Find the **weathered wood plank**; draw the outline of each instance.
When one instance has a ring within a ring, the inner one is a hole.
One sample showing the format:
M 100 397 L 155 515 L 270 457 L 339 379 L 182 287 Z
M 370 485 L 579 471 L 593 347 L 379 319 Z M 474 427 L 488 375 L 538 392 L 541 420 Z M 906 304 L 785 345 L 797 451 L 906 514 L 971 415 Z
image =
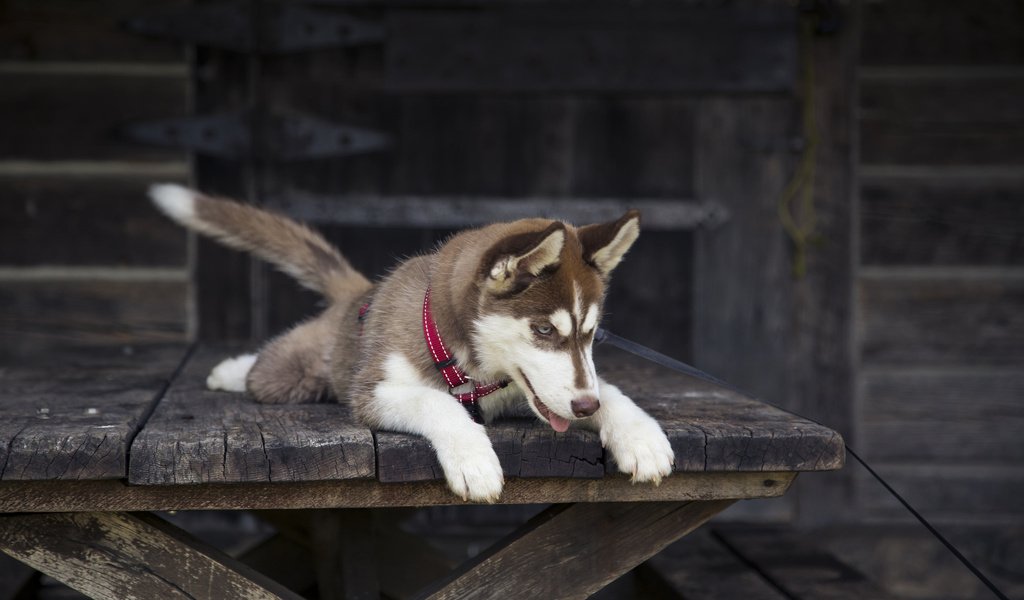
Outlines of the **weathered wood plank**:
M 675 472 L 712 471 L 773 471 L 784 465 L 786 470 L 837 470 L 844 464 L 845 452 L 842 437 L 833 430 L 758 401 L 746 398 L 728 390 L 681 375 L 616 351 L 606 354 L 603 348 L 599 361 L 599 372 L 629 395 L 661 424 L 674 448 L 676 456 Z M 609 470 L 614 469 L 609 458 Z
M 867 456 L 889 462 L 938 461 L 1001 463 L 1018 462 L 1024 458 L 1024 444 L 1020 444 L 1020 433 L 1024 428 L 1024 408 L 1020 401 L 1024 391 L 1024 373 L 1012 368 L 954 369 L 901 369 L 869 370 L 862 378 L 862 398 L 864 418 L 861 435 Z
M 599 351 L 598 363 L 604 376 L 619 387 L 660 422 L 673 446 L 676 456 L 675 472 L 726 471 L 833 470 L 843 466 L 845 451 L 841 436 L 828 428 L 721 388 L 685 377 L 620 352 Z M 507 477 L 599 477 L 602 472 L 618 472 L 611 457 L 602 451 L 597 434 L 573 429 L 564 434 L 554 434 L 548 426 L 534 419 L 496 422 L 487 429 Z M 425 439 L 405 434 L 377 432 L 378 477 L 382 482 L 442 479 L 443 473 L 430 445 Z
M 925 179 L 865 183 L 862 188 L 860 218 L 862 264 L 870 265 L 1024 265 L 1024 185 L 1020 182 L 979 181 L 960 183 Z
M 716 537 L 726 543 L 731 550 L 753 565 L 783 591 L 787 598 L 812 598 L 824 600 L 860 600 L 866 598 L 885 600 L 895 600 L 894 596 L 885 591 L 858 571 L 842 562 L 823 549 L 815 546 L 799 535 L 786 530 L 746 528 L 715 528 Z
M 272 509 L 405 507 L 464 504 L 442 481 L 384 484 L 371 480 L 338 480 L 340 481 L 209 484 L 189 486 L 185 494 L 181 485 L 141 486 L 112 481 L 0 482 L 0 512 L 42 512 L 140 510 L 251 510 Z M 705 500 L 778 497 L 785 493 L 796 474 L 791 473 L 693 473 L 665 478 L 660 486 L 634 485 L 625 477 L 606 477 L 600 480 L 555 478 L 547 479 L 508 479 L 499 503 L 506 504 Z
M 63 265 L 176 266 L 186 264 L 186 233 L 157 212 L 144 198 L 146 180 L 17 177 L 0 179 L 0 196 L 5 200 L 0 205 L 0 262 L 6 265 Z
M 253 310 L 251 294 L 255 291 L 261 293 L 254 277 L 253 259 L 249 255 L 229 249 L 203 236 L 198 236 L 193 262 L 196 305 L 195 320 L 199 339 L 205 341 L 241 341 L 262 342 L 268 333 L 262 329 L 261 315 Z M 249 55 L 201 46 L 195 49 L 192 62 L 193 111 L 198 114 L 213 114 L 236 109 L 251 100 Z M 252 161 L 235 161 L 200 155 L 193 162 L 195 186 L 207 193 L 251 201 L 255 200 L 248 191 L 255 193 L 255 186 L 262 181 L 252 169 Z M 253 334 L 261 329 L 259 337 Z
M 696 91 L 787 91 L 795 78 L 796 39 L 793 35 L 794 14 L 781 3 L 771 5 L 748 3 L 739 9 L 699 5 L 670 9 L 603 7 L 582 12 L 572 9 L 515 7 L 486 11 L 408 11 L 389 14 L 388 26 L 391 42 L 386 46 L 387 89 L 398 91 L 621 91 L 691 92 Z M 447 44 L 436 44 L 436 39 L 447 39 Z
M 1007 367 L 963 368 L 962 367 L 869 369 L 862 374 L 863 397 L 863 409 L 866 419 L 880 421 L 913 421 L 928 417 L 950 422 L 975 419 L 991 423 L 1004 419 L 1024 418 L 1024 405 L 1019 401 L 1024 395 L 1024 374 L 1015 364 Z
M 549 426 L 534 419 L 501 421 L 488 427 L 487 431 L 507 477 L 557 477 L 600 478 L 604 475 L 603 452 L 598 436 L 591 432 L 572 430 L 563 434 L 554 433 Z M 378 456 L 378 479 L 383 482 L 417 481 L 443 479 L 444 475 L 433 449 L 425 438 L 395 432 L 376 432 Z
M 1019 3 L 1000 0 L 976 0 L 969 2 L 954 0 L 887 0 L 865 4 L 862 61 L 870 65 L 961 65 L 1024 64 L 1024 33 L 1019 26 L 1024 18 L 1024 10 Z
M 466 563 L 446 579 L 420 593 L 419 598 L 489 598 L 514 596 L 528 589 L 531 595 L 547 598 L 586 598 L 730 505 L 730 501 L 632 504 L 598 503 L 555 506 L 542 513 L 481 555 Z M 552 560 L 549 552 L 557 553 L 558 559 Z
M 186 281 L 0 281 L 0 360 L 27 353 L 39 354 L 39 350 L 58 344 L 94 345 L 184 342 L 187 321 L 186 302 L 188 285 Z
M 697 366 L 765 398 L 796 404 L 796 399 L 790 397 L 786 384 L 792 325 L 792 257 L 778 214 L 779 195 L 790 175 L 794 158 L 787 144 L 795 132 L 793 101 L 788 98 L 710 99 L 702 102 L 697 116 L 697 198 L 714 198 L 733 215 L 727 227 L 696 232 L 694 263 L 694 362 Z
M 128 477 L 131 484 L 146 485 L 227 482 L 271 482 L 329 480 L 372 477 L 375 472 L 374 447 L 370 431 L 355 424 L 347 408 L 338 404 L 263 405 L 242 394 L 209 391 L 204 383 L 212 367 L 228 356 L 240 354 L 237 349 L 203 347 L 195 354 L 132 445 Z
M 1024 79 L 992 78 L 979 77 L 959 80 L 938 79 L 873 82 L 863 84 L 860 108 L 861 120 L 861 157 L 864 162 L 876 164 L 940 164 L 944 165 L 1019 164 L 1024 161 L 1024 111 L 1021 100 L 1024 95 Z
M 214 549 L 199 542 L 183 531 L 152 515 L 116 513 L 0 515 L 0 548 L 35 568 L 92 597 L 114 600 L 160 597 L 164 598 L 229 597 L 297 599 L 301 597 Z
M 115 127 L 128 121 L 180 115 L 186 111 L 186 82 L 180 78 L 148 78 L 105 76 L 63 76 L 12 74 L 0 74 L 0 126 L 6 134 L 0 139 L 0 159 L 42 159 L 49 160 L 79 158 L 94 160 L 119 158 L 148 159 L 182 157 L 181 152 L 143 146 L 116 139 L 113 133 Z
M 184 62 L 184 52 L 181 46 L 172 42 L 149 39 L 123 31 L 118 26 L 119 21 L 150 9 L 184 4 L 178 0 L 163 0 L 142 6 L 131 0 L 105 0 L 83 4 L 72 2 L 35 2 L 31 0 L 12 0 L 4 4 L 4 17 L 0 24 L 0 59 L 32 61 L 129 61 Z
M 689 535 L 669 546 L 637 569 L 641 580 L 652 579 L 667 587 L 680 598 L 700 598 L 760 600 L 781 600 L 785 597 L 754 570 L 726 548 L 704 528 Z
M 121 479 L 126 475 L 128 446 L 185 354 L 182 346 L 142 347 L 136 352 L 125 354 L 123 347 L 97 347 L 74 358 L 56 353 L 33 366 L 12 366 L 0 369 L 0 412 L 5 416 L 0 425 L 0 480 L 7 481 L 105 479 Z
M 996 520 L 1019 520 L 1024 511 L 1020 498 L 1024 490 L 1024 472 L 1019 466 L 989 465 L 932 465 L 916 463 L 896 465 L 876 464 L 876 470 L 918 510 L 934 521 L 958 524 L 990 522 Z M 870 516 L 909 521 L 914 519 L 876 481 L 861 473 L 858 487 L 865 509 Z
M 911 365 L 915 364 L 974 365 L 1018 365 L 1024 358 L 1024 278 L 982 274 L 968 277 L 933 276 L 907 277 L 897 270 L 862 276 L 858 282 L 862 335 L 862 359 L 865 365 Z
M 859 182 L 853 167 L 858 157 L 856 107 L 851 100 L 859 95 L 856 73 L 861 32 L 861 3 L 832 5 L 841 20 L 840 29 L 829 35 L 814 35 L 804 39 L 809 47 L 803 58 L 814 69 L 813 79 L 803 82 L 803 102 L 811 102 L 816 132 L 803 130 L 805 138 L 817 132 L 818 139 L 814 147 L 813 220 L 805 213 L 797 219 L 805 226 L 813 225 L 806 251 L 806 274 L 793 279 L 793 331 L 788 350 L 789 392 L 800 404 L 767 397 L 830 426 L 843 436 L 852 436 L 856 426 L 854 394 L 854 276 L 856 261 L 854 246 L 856 213 L 855 191 Z M 847 469 L 824 477 L 807 478 L 796 490 L 797 517 L 802 525 L 816 525 L 834 520 L 836 514 L 845 512 L 852 501 Z M 795 202 L 791 207 L 794 215 L 802 215 Z

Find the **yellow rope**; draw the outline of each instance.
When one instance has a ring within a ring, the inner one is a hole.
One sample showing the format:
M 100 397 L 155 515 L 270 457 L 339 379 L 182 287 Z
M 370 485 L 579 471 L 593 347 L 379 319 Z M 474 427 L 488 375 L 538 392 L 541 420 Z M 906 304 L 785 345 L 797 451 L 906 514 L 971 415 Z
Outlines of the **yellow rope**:
M 801 22 L 802 92 L 802 115 L 805 143 L 800 161 L 794 174 L 784 189 L 778 205 L 779 218 L 794 247 L 793 268 L 793 277 L 802 278 L 806 273 L 806 261 L 808 245 L 815 240 L 816 220 L 814 201 L 814 185 L 816 162 L 816 150 L 818 143 L 818 133 L 814 110 L 814 69 L 812 53 L 814 25 L 810 18 L 805 17 Z M 794 205 L 799 196 L 799 214 L 794 214 Z

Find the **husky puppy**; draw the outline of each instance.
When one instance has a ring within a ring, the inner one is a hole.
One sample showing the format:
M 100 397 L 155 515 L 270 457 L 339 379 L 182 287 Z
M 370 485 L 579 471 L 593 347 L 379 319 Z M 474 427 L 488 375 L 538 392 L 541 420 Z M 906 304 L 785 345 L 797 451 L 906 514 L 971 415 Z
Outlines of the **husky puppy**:
M 153 185 L 149 195 L 163 212 L 184 226 L 266 260 L 329 300 L 324 312 L 266 343 L 258 354 L 227 359 L 213 370 L 207 382 L 211 388 L 248 393 L 262 403 L 301 403 L 331 397 L 351 402 L 358 417 L 369 427 L 423 435 L 432 443 L 451 490 L 466 501 L 498 501 L 504 483 L 503 472 L 483 425 L 500 415 L 531 413 L 560 433 L 573 426 L 597 431 L 620 469 L 635 481 L 657 483 L 671 472 L 675 454 L 657 422 L 596 373 L 591 349 L 610 275 L 639 235 L 639 213 L 632 210 L 613 222 L 578 227 L 547 219 L 527 219 L 462 231 L 431 253 L 406 260 L 379 283 L 371 283 L 320 235 L 293 220 L 229 200 L 214 198 L 173 184 Z

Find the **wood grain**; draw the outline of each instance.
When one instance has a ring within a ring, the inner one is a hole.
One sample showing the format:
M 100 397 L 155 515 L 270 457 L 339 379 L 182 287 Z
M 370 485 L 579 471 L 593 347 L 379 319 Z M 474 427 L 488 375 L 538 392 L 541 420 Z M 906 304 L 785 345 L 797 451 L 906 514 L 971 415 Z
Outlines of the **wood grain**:
M 780 402 L 827 425 L 848 438 L 856 432 L 854 347 L 855 315 L 854 290 L 855 254 L 856 187 L 860 181 L 853 168 L 858 153 L 856 111 L 850 99 L 858 95 L 857 69 L 861 28 L 861 3 L 844 5 L 833 5 L 843 23 L 838 32 L 813 36 L 804 58 L 813 68 L 813 98 L 806 98 L 803 102 L 813 102 L 813 113 L 819 138 L 814 150 L 815 170 L 813 180 L 814 211 L 813 230 L 806 255 L 807 269 L 805 276 L 793 278 L 793 331 L 788 350 L 789 392 L 800 404 L 781 398 L 767 400 Z M 848 469 L 822 478 L 807 478 L 797 490 L 798 519 L 805 527 L 831 521 L 851 506 Z M 803 136 L 812 134 L 804 129 Z
M 0 140 L 0 159 L 31 159 L 46 160 L 69 159 L 161 159 L 182 157 L 182 152 L 142 146 L 117 139 L 113 132 L 116 127 L 129 121 L 179 115 L 186 111 L 185 81 L 180 78 L 149 78 L 106 76 L 0 74 L 0 126 L 6 133 Z M 33 127 L 22 127 L 20 123 L 32 123 Z
M 1019 182 L 978 181 L 959 184 L 926 179 L 866 183 L 862 186 L 860 220 L 862 265 L 1024 265 L 1024 186 Z
M 533 419 L 503 421 L 487 427 L 487 432 L 507 477 L 552 477 L 601 478 L 604 473 L 604 453 L 597 435 L 590 432 L 574 430 L 561 434 L 554 433 L 549 426 Z M 376 436 L 378 456 L 378 479 L 383 482 L 416 481 L 436 479 L 443 479 L 444 475 L 433 449 L 425 438 L 400 433 L 378 432 Z
M 16 355 L 29 353 L 37 355 L 61 345 L 131 344 L 184 342 L 186 330 L 186 302 L 188 285 L 186 281 L 4 281 L 0 282 L 0 359 L 6 360 Z
M 865 10 L 862 59 L 867 65 L 993 65 L 1024 64 L 1024 34 L 1019 26 L 1024 16 L 1024 9 L 1017 3 L 998 0 L 976 0 L 968 3 L 955 0 L 890 0 L 867 4 Z
M 115 481 L 0 482 L 0 512 L 37 512 L 151 510 L 255 510 L 269 509 L 407 507 L 464 504 L 440 481 L 384 484 L 371 480 L 340 480 L 315 482 L 249 483 L 147 486 L 130 485 Z M 600 480 L 555 478 L 549 479 L 508 479 L 499 504 L 533 504 L 577 502 L 632 502 L 733 499 L 778 497 L 784 494 L 796 475 L 791 473 L 693 473 L 665 478 L 660 486 L 634 485 L 625 477 L 606 477 Z
M 17 177 L 0 179 L 0 196 L 5 199 L 0 205 L 0 261 L 6 265 L 106 265 L 129 266 L 184 266 L 186 262 L 186 233 L 164 217 L 145 199 L 145 190 L 149 182 L 145 180 Z
M 517 7 L 473 13 L 466 11 L 408 11 L 389 14 L 388 27 L 394 43 L 386 48 L 387 89 L 399 91 L 500 91 L 504 92 L 577 91 L 679 91 L 756 92 L 788 90 L 795 76 L 795 41 L 792 35 L 793 15 L 780 3 L 770 6 L 749 4 L 740 9 L 713 7 L 632 10 L 625 8 L 596 8 L 583 14 L 571 9 Z M 435 44 L 436 39 L 447 39 L 448 44 Z
M 241 597 L 267 599 L 297 599 L 301 597 L 219 552 L 193 539 L 185 532 L 154 516 L 119 513 L 91 513 L 59 514 L 0 515 L 0 548 L 37 569 L 93 598 L 114 600 L 152 598 Z
M 1020 101 L 1024 90 L 1024 79 L 986 78 L 980 77 L 958 80 L 904 80 L 864 83 L 862 87 L 861 113 L 861 161 L 872 164 L 978 165 L 997 164 L 1021 164 L 1024 160 L 1024 110 Z
M 795 407 L 797 403 L 786 387 L 790 333 L 792 329 L 792 257 L 778 216 L 777 203 L 794 162 L 787 141 L 795 134 L 794 113 L 790 98 L 756 98 L 734 99 L 719 98 L 702 101 L 697 116 L 696 149 L 697 198 L 714 198 L 733 215 L 727 227 L 696 232 L 694 264 L 694 364 L 758 395 Z
M 418 597 L 435 599 L 511 597 L 525 590 L 538 598 L 586 598 L 730 505 L 731 501 L 633 504 L 594 503 L 555 506 L 540 514 L 484 553 L 465 564 L 445 580 L 421 592 Z M 558 554 L 554 561 L 549 552 Z
M 1024 457 L 1024 444 L 1019 443 L 1020 431 L 1024 430 L 1024 408 L 1020 401 L 1024 388 L 1024 376 L 1017 367 L 999 368 L 901 369 L 871 370 L 864 374 L 862 392 L 864 416 L 861 435 L 867 456 L 889 462 L 909 463 L 919 461 L 953 463 L 1016 464 Z
M 204 348 L 198 350 L 133 443 L 128 478 L 132 484 L 143 485 L 202 483 L 312 481 L 372 477 L 375 472 L 374 447 L 371 434 L 366 428 L 356 425 L 343 405 L 334 404 L 261 405 L 242 394 L 209 391 L 204 382 L 213 366 L 229 356 L 240 354 L 237 348 Z
M 246 254 L 228 249 L 213 241 L 200 236 L 196 241 L 193 278 L 196 302 L 195 324 L 199 339 L 206 341 L 263 341 L 266 332 L 254 340 L 253 332 L 263 328 L 262 315 L 254 313 L 250 297 L 253 291 L 253 260 Z M 197 47 L 192 61 L 193 111 L 197 114 L 214 114 L 238 109 L 257 99 L 250 97 L 249 64 L 247 55 L 205 47 Z M 207 193 L 251 201 L 256 200 L 248 192 L 255 194 L 257 185 L 252 160 L 234 161 L 199 155 L 193 162 L 193 174 L 195 186 Z
M 94 348 L 72 360 L 56 354 L 46 358 L 56 361 L 27 366 L 12 366 L 0 369 L 0 412 L 5 416 L 0 425 L 0 481 L 120 479 L 126 476 L 129 444 L 186 352 L 181 346 L 144 347 L 127 355 L 121 347 Z
M 40 61 L 119 61 L 185 62 L 184 52 L 181 46 L 173 42 L 149 39 L 123 31 L 118 26 L 119 21 L 145 11 L 184 4 L 178 0 L 162 0 L 141 6 L 131 0 L 104 0 L 86 5 L 73 2 L 53 2 L 41 3 L 30 0 L 12 0 L 4 3 L 4 18 L 0 23 L 0 59 L 7 60 Z
M 859 284 L 859 300 L 862 319 L 862 359 L 866 365 L 1017 365 L 1024 359 L 1024 280 L 997 276 L 955 277 L 942 276 L 902 278 L 897 271 L 893 276 L 861 277 Z
M 675 472 L 707 471 L 773 471 L 785 464 L 787 470 L 836 470 L 844 464 L 845 452 L 842 437 L 831 429 L 731 391 L 676 373 L 616 351 L 613 355 L 602 350 L 600 372 L 660 422 L 676 453 Z

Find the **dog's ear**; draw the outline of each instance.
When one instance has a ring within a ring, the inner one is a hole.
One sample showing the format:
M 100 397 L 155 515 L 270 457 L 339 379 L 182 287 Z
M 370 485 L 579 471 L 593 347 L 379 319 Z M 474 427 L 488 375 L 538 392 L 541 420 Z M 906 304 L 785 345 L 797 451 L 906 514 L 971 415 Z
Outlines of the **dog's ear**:
M 635 210 L 630 210 L 616 221 L 607 223 L 588 225 L 578 229 L 578 236 L 583 248 L 583 259 L 596 268 L 603 276 L 607 276 L 619 263 L 638 237 L 640 232 L 640 212 Z
M 526 287 L 543 272 L 554 268 L 558 265 L 566 237 L 565 224 L 555 221 L 543 231 L 518 234 L 507 237 L 494 246 L 485 256 L 482 266 L 486 286 L 491 292 L 500 294 L 518 291 Z

